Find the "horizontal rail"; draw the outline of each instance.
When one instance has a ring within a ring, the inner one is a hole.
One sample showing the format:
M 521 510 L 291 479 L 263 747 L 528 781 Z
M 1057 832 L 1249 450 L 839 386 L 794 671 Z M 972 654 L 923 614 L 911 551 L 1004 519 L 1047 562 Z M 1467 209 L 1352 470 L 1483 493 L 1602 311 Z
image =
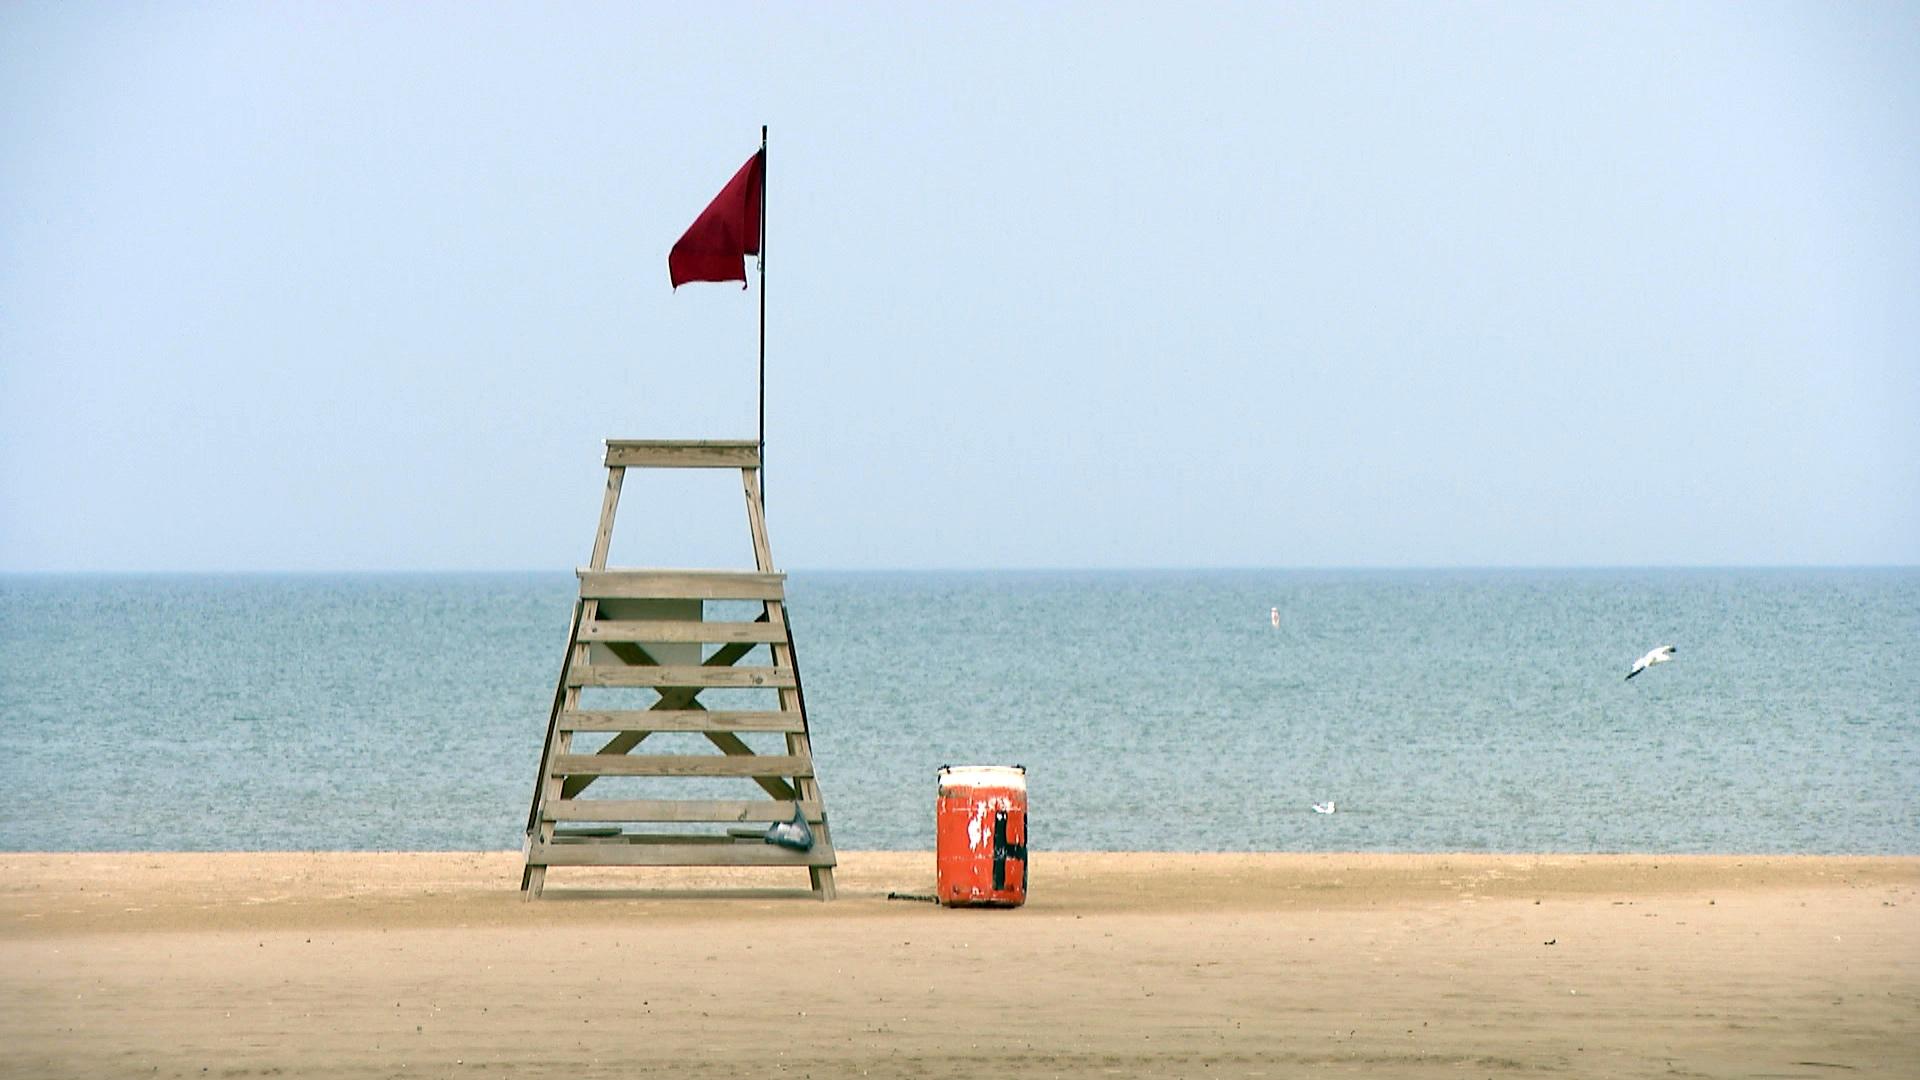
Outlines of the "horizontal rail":
M 817 839 L 813 849 L 801 852 L 770 844 L 736 843 L 633 844 L 616 842 L 535 843 L 530 847 L 528 865 L 564 866 L 834 866 L 836 861 L 831 845 Z
M 732 754 L 722 755 L 605 754 L 564 754 L 555 756 L 550 767 L 550 776 L 729 777 L 809 777 L 814 775 L 813 765 L 807 758 L 795 755 Z
M 708 835 L 688 833 L 642 833 L 622 832 L 616 827 L 609 827 L 604 830 L 595 827 L 587 829 L 557 828 L 554 843 L 697 844 L 728 844 L 746 842 L 749 838 L 726 835 Z M 765 841 L 763 835 L 750 838 Z
M 696 665 L 585 665 L 568 669 L 567 686 L 583 687 L 783 688 L 796 687 L 793 669 L 781 667 L 731 667 Z
M 543 819 L 553 821 L 600 822 L 737 822 L 771 823 L 792 821 L 797 806 L 808 822 L 824 822 L 823 804 L 817 800 L 790 801 L 763 799 L 755 800 L 557 800 L 543 809 Z
M 583 568 L 576 571 L 580 581 L 580 596 L 584 599 L 690 599 L 713 600 L 781 600 L 784 595 L 785 574 L 750 571 L 700 570 L 595 570 Z
M 755 711 L 639 709 L 635 710 L 574 710 L 562 712 L 557 725 L 559 729 L 580 732 L 800 732 L 806 729 L 800 712 Z
M 702 468 L 757 468 L 760 464 L 759 444 L 748 440 L 610 440 L 606 444 L 605 464 L 609 467 Z
M 639 620 L 601 620 L 581 625 L 578 641 L 591 642 L 759 643 L 785 643 L 786 629 L 768 622 L 726 622 Z

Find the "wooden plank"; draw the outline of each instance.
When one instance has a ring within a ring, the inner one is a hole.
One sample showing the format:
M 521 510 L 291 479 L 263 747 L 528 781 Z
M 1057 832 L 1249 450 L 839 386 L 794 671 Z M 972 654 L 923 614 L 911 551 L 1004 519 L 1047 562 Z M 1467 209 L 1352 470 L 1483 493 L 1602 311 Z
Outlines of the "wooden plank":
M 698 640 L 680 641 L 653 640 L 645 642 L 645 649 L 641 651 L 639 640 L 584 632 L 579 638 L 594 646 L 590 653 L 590 662 L 611 663 L 613 657 L 626 664 L 701 664 L 704 659 L 704 651 Z M 672 600 L 652 599 L 603 599 L 598 601 L 598 620 L 581 628 L 625 622 L 664 623 L 677 626 L 698 625 L 704 618 L 705 601 L 685 599 Z
M 765 521 L 764 507 L 758 473 L 751 470 L 742 470 L 743 489 L 749 521 L 750 537 L 754 553 L 756 567 L 765 573 L 774 571 Z
M 654 703 L 654 709 L 667 710 L 699 708 L 696 700 L 701 688 L 662 688 L 660 700 Z M 723 646 L 704 662 L 706 666 L 719 667 L 730 666 L 752 650 L 752 644 L 732 643 Z M 645 731 L 629 731 L 618 735 L 598 752 L 606 755 L 627 753 L 648 736 Z M 585 776 L 566 779 L 561 796 L 571 798 L 593 782 L 594 777 Z M 756 782 L 776 798 L 791 798 L 790 789 L 783 793 L 775 788 L 786 788 L 785 783 L 769 779 L 757 779 Z M 571 691 L 577 698 L 567 703 L 568 711 L 576 711 L 578 690 Z
M 801 676 L 782 600 L 770 600 L 763 604 L 765 620 L 783 631 L 783 640 L 769 646 L 775 665 L 791 668 L 795 676 L 795 687 L 777 691 L 781 710 L 799 712 L 802 720 L 800 731 L 788 733 L 785 740 L 789 754 L 812 758 Z M 742 479 L 756 566 L 761 571 L 772 572 L 774 568 L 766 526 L 760 477 L 758 471 L 742 469 Z M 832 863 L 811 867 L 809 872 L 815 895 L 822 900 L 833 900 L 836 894 Z M 819 801 L 821 797 L 817 778 L 809 776 L 794 779 L 795 797 L 809 801 Z M 816 831 L 816 844 L 830 849 L 832 842 L 824 820 Z
M 584 602 L 576 600 L 571 617 L 568 644 L 563 652 L 561 676 L 557 680 L 550 707 L 549 722 L 542 748 L 541 762 L 531 800 L 526 830 L 529 835 L 536 831 L 539 821 L 539 809 L 543 794 L 549 783 L 549 774 L 546 766 L 553 749 L 567 693 L 564 674 L 575 648 L 575 639 L 582 620 Z M 523 871 L 523 892 L 530 885 Z
M 662 687 L 654 709 L 702 709 L 695 698 L 702 689 L 697 687 Z M 707 730 L 702 734 L 725 753 L 732 755 L 748 755 L 755 752 L 736 735 L 728 731 Z M 723 645 L 702 666 L 711 668 L 729 666 L 752 649 L 754 645 L 736 642 Z M 774 799 L 789 800 L 798 797 L 795 788 L 784 780 L 774 776 L 753 776 L 753 782 Z M 639 643 L 610 643 L 605 646 L 629 664 L 651 665 L 655 659 Z M 604 755 L 625 753 L 648 735 L 643 731 L 621 731 L 598 752 Z M 561 794 L 571 796 L 593 781 L 593 776 L 567 778 Z M 766 602 L 762 618 L 780 609 L 778 602 Z M 788 689 L 780 692 L 784 709 L 792 707 Z M 569 702 L 570 709 L 577 711 L 578 701 Z M 752 475 L 752 470 L 742 470 L 747 475 Z
M 680 643 L 719 643 L 738 642 L 769 643 L 785 640 L 785 631 L 766 622 L 710 622 L 643 620 L 602 620 L 581 626 L 580 640 L 593 642 Z
M 801 852 L 770 844 L 745 842 L 666 844 L 603 843 L 555 843 L 535 844 L 529 851 L 529 862 L 548 866 L 832 866 L 835 860 L 832 848 L 818 841 L 810 851 Z
M 596 599 L 650 599 L 758 600 L 781 599 L 784 594 L 784 574 L 752 571 L 700 570 L 658 570 L 636 569 L 605 570 L 583 568 L 578 570 L 581 597 Z
M 753 756 L 756 752 L 736 735 L 730 732 L 704 732 L 704 737 L 724 753 L 735 756 Z M 798 797 L 795 789 L 777 777 L 756 776 L 755 782 L 774 799 L 789 800 Z
M 623 833 L 616 827 L 612 827 L 607 835 L 583 836 L 564 835 L 563 830 L 556 830 L 556 843 L 613 843 L 636 844 L 726 844 L 746 842 L 746 838 L 727 835 L 719 835 L 684 833 Z M 753 838 L 764 842 L 763 836 Z
M 795 777 L 812 775 L 813 767 L 808 759 L 794 755 L 730 754 L 724 755 L 639 755 L 575 754 L 555 754 L 550 767 L 553 776 L 579 776 L 583 775 L 661 777 L 686 776 L 715 777 Z
M 704 710 L 700 709 L 676 710 L 642 709 L 638 710 L 577 710 L 563 714 L 558 721 L 562 728 L 573 731 L 656 732 L 788 732 L 800 730 L 801 718 L 797 712 Z
M 825 819 L 821 802 L 761 799 L 747 800 L 650 799 L 646 800 L 591 800 L 557 800 L 545 809 L 549 820 L 587 822 L 783 822 L 792 820 L 797 805 L 807 821 L 818 823 Z
M 695 468 L 758 468 L 760 464 L 759 445 L 752 440 L 621 440 L 609 439 L 606 443 L 606 466 L 611 467 Z
M 603 499 L 602 512 L 596 528 L 595 540 L 590 556 L 589 569 L 596 571 L 604 570 L 610 547 L 611 538 L 624 478 L 624 469 L 612 467 L 609 471 Z
M 572 666 L 567 673 L 567 685 L 581 687 L 630 687 L 719 688 L 781 688 L 795 685 L 792 669 L 776 667 L 723 667 L 671 665 L 589 665 Z
M 589 564 L 590 572 L 604 571 L 624 478 L 624 468 L 610 467 Z M 587 664 L 591 646 L 576 643 L 579 623 L 592 623 L 598 619 L 598 600 L 583 597 L 576 610 L 576 623 L 569 635 L 568 659 L 563 668 L 561 683 L 565 690 L 558 711 L 569 711 L 577 708 L 581 692 L 577 686 L 567 684 L 564 675 L 572 666 Z M 539 897 L 544 884 L 545 867 L 534 863 L 529 855 L 533 848 L 552 840 L 551 822 L 540 821 L 529 830 L 527 842 L 529 857 L 523 873 L 522 897 L 529 900 Z M 555 801 L 564 795 L 564 783 L 543 764 L 536 798 L 536 808 L 530 812 L 530 820 L 538 817 L 537 805 L 543 801 Z M 572 733 L 555 728 L 550 722 L 548 746 L 543 751 L 543 763 L 554 753 L 570 753 Z
M 580 572 L 583 625 L 570 636 L 580 645 L 567 667 L 602 671 L 561 679 L 566 694 L 559 711 L 569 722 L 550 724 L 551 767 L 543 767 L 539 828 L 528 837 L 528 895 L 538 895 L 547 866 L 806 866 L 821 898 L 833 896 L 833 850 L 812 772 L 798 672 L 781 609 L 785 576 L 772 571 L 757 481 L 758 445 L 744 441 L 608 440 L 609 489 L 590 567 Z M 745 477 L 758 571 L 604 570 L 613 516 L 625 467 L 739 467 Z M 805 853 L 731 837 L 631 834 L 609 837 L 571 836 L 556 843 L 555 820 L 598 822 L 719 820 L 739 828 L 789 819 L 795 805 L 815 825 L 816 845 Z M 746 777 L 774 796 L 774 800 L 574 800 L 570 797 L 601 775 Z M 762 600 L 764 624 L 703 624 L 644 611 L 611 611 L 603 621 L 596 609 L 601 600 Z M 660 698 L 650 710 L 583 710 L 578 706 L 582 686 L 656 686 Z M 707 712 L 696 698 L 706 687 L 778 689 L 778 710 Z M 724 755 L 627 755 L 654 730 L 696 731 L 722 750 Z M 787 735 L 787 755 L 755 755 L 735 733 L 764 730 Z M 575 730 L 610 731 L 615 735 L 597 754 L 571 753 Z M 734 664 L 758 644 L 780 650 L 770 668 L 735 668 Z M 698 666 L 665 646 L 708 644 L 722 647 Z M 589 646 L 603 658 L 610 652 L 621 664 L 589 664 Z M 801 784 L 814 794 L 811 799 L 797 799 Z

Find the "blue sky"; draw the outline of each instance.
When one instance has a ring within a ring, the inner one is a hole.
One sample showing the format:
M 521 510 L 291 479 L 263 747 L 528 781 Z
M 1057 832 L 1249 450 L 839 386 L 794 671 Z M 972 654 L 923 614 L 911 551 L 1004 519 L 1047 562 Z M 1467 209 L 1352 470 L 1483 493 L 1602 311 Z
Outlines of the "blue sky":
M 0 7 L 0 570 L 563 569 L 585 560 L 598 507 L 603 437 L 753 437 L 756 294 L 723 285 L 667 288 L 664 253 L 769 126 L 769 517 L 778 561 L 799 568 L 1920 563 L 1920 8 L 1910 4 L 991 6 L 930 13 L 878 5 L 258 5 L 13 3 Z M 630 480 L 616 561 L 723 566 L 745 557 L 737 486 L 706 473 Z

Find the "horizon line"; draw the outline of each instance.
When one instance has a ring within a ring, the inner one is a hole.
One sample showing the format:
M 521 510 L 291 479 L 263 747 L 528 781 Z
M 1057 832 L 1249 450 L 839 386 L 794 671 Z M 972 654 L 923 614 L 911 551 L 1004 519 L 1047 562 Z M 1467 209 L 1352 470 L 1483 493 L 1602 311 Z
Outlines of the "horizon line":
M 1800 563 L 1590 563 L 1328 564 L 1269 565 L 1245 564 L 1187 565 L 1131 565 L 897 566 L 863 567 L 821 565 L 790 567 L 775 571 L 781 573 L 876 574 L 1109 573 L 1312 572 L 1598 571 L 1649 570 L 1920 570 L 1920 563 L 1876 562 L 1842 563 Z M 574 569 L 509 567 L 479 568 L 420 567 L 335 568 L 48 568 L 22 569 L 0 568 L 0 577 L 322 576 L 489 575 L 573 574 Z M 698 569 L 754 571 L 745 567 L 657 567 L 637 566 L 608 569 Z

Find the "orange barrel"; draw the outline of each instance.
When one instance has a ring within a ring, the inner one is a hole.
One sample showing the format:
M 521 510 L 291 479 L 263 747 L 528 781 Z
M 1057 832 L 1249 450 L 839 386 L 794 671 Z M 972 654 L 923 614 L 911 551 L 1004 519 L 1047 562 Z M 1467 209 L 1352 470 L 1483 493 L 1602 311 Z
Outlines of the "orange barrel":
M 937 897 L 944 906 L 1019 906 L 1025 902 L 1027 877 L 1027 799 L 1025 769 L 1019 766 L 964 766 L 939 769 L 936 826 Z

